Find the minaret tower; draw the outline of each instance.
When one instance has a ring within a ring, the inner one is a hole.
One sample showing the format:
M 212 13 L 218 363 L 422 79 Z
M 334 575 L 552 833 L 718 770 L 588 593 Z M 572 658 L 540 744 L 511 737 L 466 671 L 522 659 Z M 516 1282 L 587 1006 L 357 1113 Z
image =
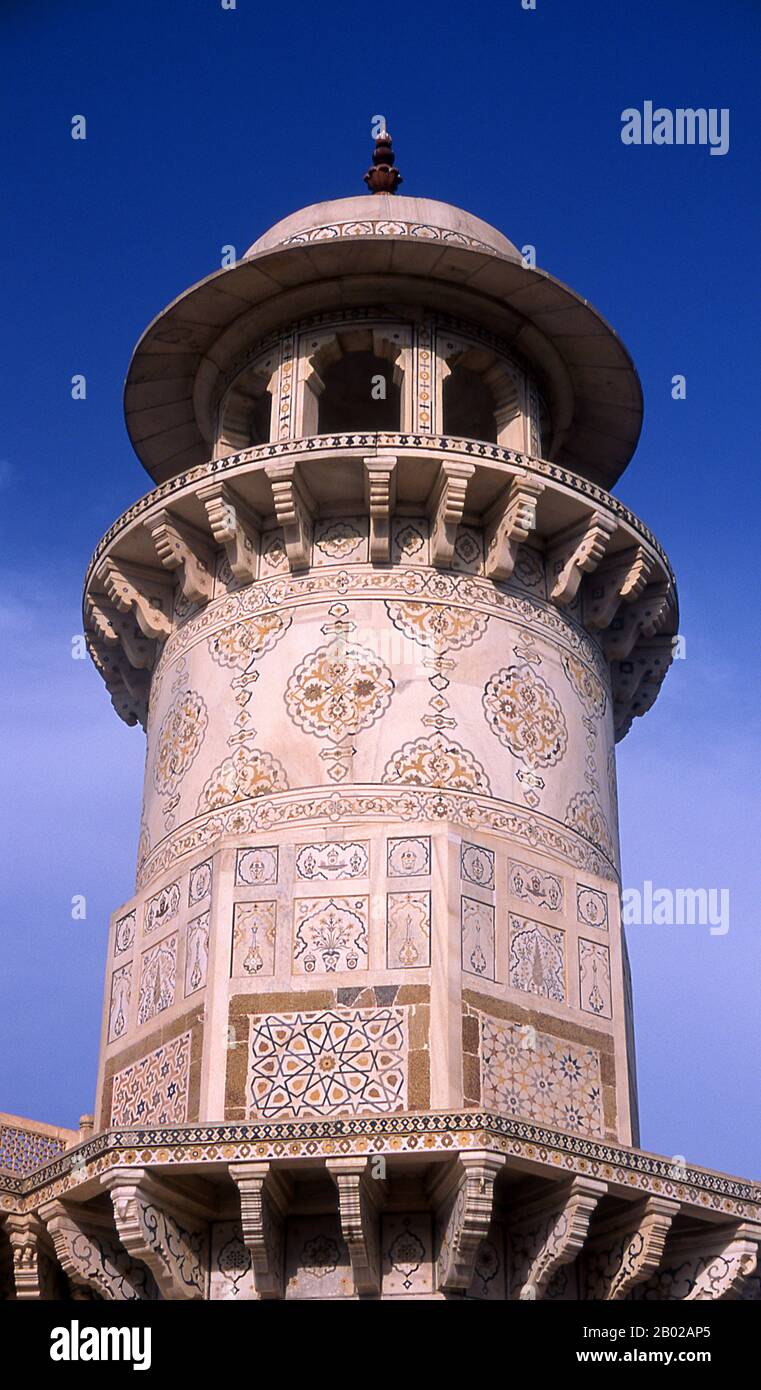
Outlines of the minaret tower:
M 133 356 L 124 393 L 128 434 L 155 487 L 117 520 L 99 544 L 87 573 L 84 610 L 89 647 L 121 718 L 146 730 L 147 756 L 135 894 L 111 918 L 95 1131 L 152 1132 L 148 1176 L 109 1175 L 122 1243 L 140 1254 L 128 1203 L 171 1177 L 176 1131 L 217 1136 L 225 1202 L 239 1193 L 254 1296 L 348 1296 L 378 1292 L 377 1213 L 409 1248 L 426 1245 L 438 1271 L 426 1295 L 467 1290 L 473 1272 L 458 1217 L 471 1191 L 490 1192 L 506 1156 L 489 1153 L 467 1128 L 476 1114 L 551 1132 L 614 1145 L 638 1143 L 629 974 L 620 915 L 615 743 L 653 702 L 670 661 L 678 614 L 672 570 L 655 537 L 611 492 L 637 445 L 642 407 L 639 379 L 621 340 L 584 298 L 524 260 L 501 232 L 450 204 L 400 195 L 390 136 L 379 137 L 364 195 L 308 206 L 267 230 L 238 261 L 180 295 L 146 330 Z M 315 1274 L 329 1187 L 352 1270 Z M 286 1222 L 299 1228 L 315 1259 L 287 1275 Z M 384 1295 L 416 1296 L 413 1254 L 384 1285 Z

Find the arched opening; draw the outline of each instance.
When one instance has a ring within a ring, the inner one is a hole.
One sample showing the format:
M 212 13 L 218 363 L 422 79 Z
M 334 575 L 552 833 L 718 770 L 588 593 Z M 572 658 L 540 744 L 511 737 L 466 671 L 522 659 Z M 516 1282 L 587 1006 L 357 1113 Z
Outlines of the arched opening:
M 354 328 L 332 332 L 309 344 L 304 365 L 304 390 L 302 408 L 302 433 L 306 435 L 352 433 L 399 432 L 402 423 L 404 375 L 401 363 L 404 344 L 404 330 L 389 328 Z
M 318 400 L 317 434 L 386 431 L 399 431 L 401 414 L 401 388 L 395 381 L 392 363 L 370 351 L 353 351 L 328 366 L 322 377 L 323 389 Z
M 217 455 L 222 456 L 226 453 L 268 443 L 271 438 L 273 391 L 276 363 L 272 357 L 266 357 L 253 364 L 240 374 L 227 393 L 220 405 Z
M 449 339 L 443 343 L 441 350 L 442 425 L 444 434 L 468 438 L 512 448 L 524 449 L 526 422 L 523 372 L 488 348 L 469 344 L 464 340 Z
M 497 429 L 494 396 L 481 375 L 458 362 L 443 382 L 443 433 L 447 435 L 497 443 Z

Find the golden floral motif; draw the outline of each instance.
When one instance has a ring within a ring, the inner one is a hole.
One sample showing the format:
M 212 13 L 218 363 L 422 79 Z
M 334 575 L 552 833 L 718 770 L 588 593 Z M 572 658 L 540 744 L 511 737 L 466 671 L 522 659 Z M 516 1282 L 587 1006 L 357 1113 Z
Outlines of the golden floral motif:
M 562 710 L 549 685 L 527 665 L 513 665 L 503 669 L 489 679 L 484 689 L 483 706 L 487 722 L 499 741 L 531 768 L 549 767 L 559 762 L 567 748 L 567 727 Z
M 287 711 L 295 724 L 319 738 L 328 738 L 336 742 L 371 725 L 387 709 L 395 687 L 391 674 L 384 662 L 370 651 L 358 646 L 346 646 L 336 643 L 309 654 L 293 673 L 286 688 L 285 697 Z
M 202 790 L 198 804 L 198 813 L 218 808 L 233 802 L 247 800 L 267 793 L 288 790 L 288 781 L 284 770 L 279 761 L 266 752 L 240 747 L 214 770 Z
M 438 654 L 471 646 L 484 635 L 490 616 L 479 612 L 442 604 L 413 601 L 403 602 L 386 601 L 385 605 L 390 619 L 395 626 L 414 641 Z
M 613 861 L 615 857 L 612 839 L 606 818 L 594 792 L 578 792 L 569 803 L 565 816 L 565 824 L 600 848 Z
M 438 734 L 428 738 L 422 737 L 407 743 L 393 756 L 384 769 L 383 782 L 399 782 L 423 786 L 461 790 L 477 790 L 490 795 L 490 786 L 484 769 L 468 750 L 452 740 Z
M 166 714 L 159 733 L 154 761 L 153 776 L 155 787 L 159 793 L 172 794 L 194 760 L 201 746 L 208 724 L 208 716 L 204 701 L 198 693 L 188 690 L 178 694 Z
M 233 623 L 210 636 L 208 640 L 209 652 L 213 660 L 222 666 L 244 668 L 253 660 L 271 649 L 284 634 L 292 620 L 290 613 L 272 612 L 258 613 L 255 617 Z
M 565 673 L 586 711 L 592 717 L 603 718 L 607 707 L 607 697 L 604 687 L 596 674 L 574 654 L 562 652 L 562 663 Z

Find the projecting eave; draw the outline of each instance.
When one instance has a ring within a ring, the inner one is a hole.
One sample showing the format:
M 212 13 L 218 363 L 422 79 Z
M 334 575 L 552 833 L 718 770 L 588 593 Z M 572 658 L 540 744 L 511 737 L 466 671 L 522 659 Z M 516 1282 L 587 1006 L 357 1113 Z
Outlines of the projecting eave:
M 155 482 L 161 482 L 207 460 L 212 443 L 217 402 L 236 357 L 259 338 L 311 314 L 377 302 L 433 310 L 471 319 L 500 336 L 513 351 L 532 365 L 548 401 L 553 423 L 552 461 L 611 489 L 631 458 L 641 430 L 643 405 L 640 381 L 630 356 L 617 334 L 590 304 L 557 279 L 490 248 L 446 244 L 408 234 L 340 235 L 329 239 L 267 248 L 202 280 L 171 303 L 146 330 L 133 355 L 125 386 L 125 411 L 128 433 L 140 460 Z

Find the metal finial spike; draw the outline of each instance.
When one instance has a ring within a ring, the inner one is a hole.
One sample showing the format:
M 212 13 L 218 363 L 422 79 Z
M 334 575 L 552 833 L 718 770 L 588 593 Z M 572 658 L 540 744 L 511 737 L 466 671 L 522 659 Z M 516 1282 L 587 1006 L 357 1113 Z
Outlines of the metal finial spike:
M 372 157 L 372 166 L 364 176 L 364 180 L 373 194 L 380 193 L 394 193 L 403 180 L 399 171 L 394 165 L 394 155 L 391 136 L 385 131 L 376 137 L 375 146 Z

